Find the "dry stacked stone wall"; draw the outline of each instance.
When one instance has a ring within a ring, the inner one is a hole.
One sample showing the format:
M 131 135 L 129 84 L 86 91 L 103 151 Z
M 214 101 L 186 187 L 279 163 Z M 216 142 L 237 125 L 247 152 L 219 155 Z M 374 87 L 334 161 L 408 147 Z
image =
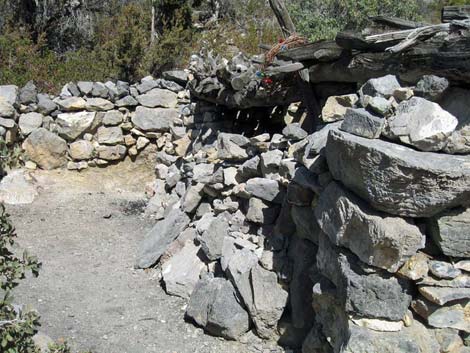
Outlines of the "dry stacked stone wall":
M 348 95 L 329 97 L 322 111 L 323 127 L 310 135 L 296 122 L 288 124 L 280 133 L 237 134 L 232 131 L 232 122 L 220 107 L 202 102 L 192 103 L 179 72 L 160 80 L 147 78 L 137 85 L 115 84 L 69 84 L 61 97 L 47 100 L 51 112 L 43 111 L 43 103 L 22 101 L 25 90 L 11 94 L 16 99 L 0 103 L 5 137 L 12 139 L 15 128 L 26 138 L 23 145 L 31 160 L 44 169 L 66 164 L 71 168 L 106 164 L 127 156 L 134 158 L 147 153 L 155 159 L 156 182 L 145 213 L 156 220 L 155 228 L 144 236 L 136 258 L 136 268 L 158 267 L 166 293 L 187 299 L 186 318 L 213 335 L 245 342 L 254 335 L 306 353 L 368 352 L 417 353 L 429 352 L 470 353 L 470 319 L 470 154 L 470 91 L 452 86 L 444 79 L 427 75 L 412 87 L 404 87 L 391 75 L 367 81 L 359 90 Z M 35 121 L 27 116 L 42 115 L 28 134 L 23 121 Z M 106 87 L 101 98 L 97 87 Z

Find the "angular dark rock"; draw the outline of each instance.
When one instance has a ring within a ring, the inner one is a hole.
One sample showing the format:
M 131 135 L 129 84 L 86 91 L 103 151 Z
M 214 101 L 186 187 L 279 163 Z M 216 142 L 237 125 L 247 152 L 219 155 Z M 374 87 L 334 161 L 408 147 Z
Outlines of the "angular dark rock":
M 320 196 L 315 212 L 318 223 L 323 231 L 335 245 L 347 247 L 366 264 L 378 267 L 395 273 L 407 259 L 416 254 L 418 250 L 424 248 L 425 238 L 417 226 L 410 220 L 406 220 L 400 217 L 394 217 L 374 210 L 361 200 L 335 182 L 331 182 Z
M 470 240 L 468 236 L 470 228 L 470 209 L 459 208 L 457 209 L 449 210 L 439 214 L 428 220 L 428 227 L 431 237 L 445 255 L 455 257 L 470 258 Z
M 341 181 L 344 185 L 368 202 L 375 208 L 391 214 L 413 217 L 431 217 L 446 209 L 470 203 L 470 156 L 453 156 L 434 153 L 419 152 L 411 149 L 381 140 L 372 140 L 337 131 L 331 131 L 326 149 L 326 154 L 331 173 L 334 179 Z
M 347 109 L 343 122 L 340 128 L 343 131 L 359 136 L 372 139 L 376 139 L 380 137 L 385 124 L 385 119 L 377 117 L 371 114 L 361 107 L 356 109 Z
M 402 320 L 411 302 L 411 297 L 408 293 L 408 286 L 407 282 L 396 278 L 384 272 L 365 271 L 366 267 L 359 262 L 354 256 L 346 251 L 336 247 L 330 242 L 325 234 L 320 234 L 319 248 L 317 258 L 317 265 L 320 272 L 332 282 L 336 286 L 338 293 L 338 297 L 347 313 L 354 314 L 360 317 L 369 318 L 384 319 L 394 321 Z
M 173 208 L 164 219 L 156 224 L 153 228 L 146 236 L 142 243 L 140 245 L 136 262 L 136 268 L 148 268 L 155 264 L 168 247 L 180 234 L 188 225 L 190 222 L 190 218 L 183 211 L 178 208 Z
M 249 329 L 249 318 L 248 314 L 241 305 L 237 294 L 232 284 L 228 281 L 222 278 L 207 278 L 199 281 L 193 292 L 186 312 L 186 316 L 194 321 L 208 332 L 216 336 L 220 336 L 229 339 L 237 339 Z

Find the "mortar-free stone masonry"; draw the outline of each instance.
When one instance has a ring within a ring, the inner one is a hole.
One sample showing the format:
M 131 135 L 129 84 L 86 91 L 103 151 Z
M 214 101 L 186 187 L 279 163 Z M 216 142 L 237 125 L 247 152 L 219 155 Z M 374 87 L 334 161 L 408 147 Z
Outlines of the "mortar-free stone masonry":
M 145 213 L 156 221 L 155 228 L 147 234 L 136 256 L 136 268 L 158 267 L 166 293 L 188 299 L 186 318 L 213 335 L 239 341 L 250 331 L 261 337 L 306 353 L 329 352 L 436 352 L 469 353 L 470 316 L 470 210 L 470 90 L 450 86 L 446 79 L 427 75 L 413 86 L 401 85 L 394 75 L 368 80 L 356 93 L 328 98 L 323 107 L 321 128 L 309 134 L 300 122 L 287 113 L 282 131 L 250 135 L 233 133 L 233 114 L 226 114 L 223 107 L 192 98 L 185 86 L 191 77 L 185 71 L 172 71 L 157 79 L 149 77 L 134 85 L 123 82 L 80 82 L 67 84 L 57 98 L 39 93 L 31 81 L 24 87 L 0 86 L 0 133 L 9 145 L 20 141 L 27 160 L 25 168 L 67 168 L 73 170 L 102 167 L 128 158 L 152 164 L 156 177 Z M 4 178 L 3 185 L 24 174 L 12 173 Z M 5 186 L 1 186 L 0 195 L 5 198 Z

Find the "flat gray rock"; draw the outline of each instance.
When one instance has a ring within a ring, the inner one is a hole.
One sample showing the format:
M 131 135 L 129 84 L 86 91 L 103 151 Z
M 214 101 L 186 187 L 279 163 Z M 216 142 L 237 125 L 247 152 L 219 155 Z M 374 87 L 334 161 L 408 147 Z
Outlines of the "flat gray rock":
M 129 95 L 120 99 L 115 102 L 116 107 L 134 107 L 138 105 L 139 103 L 135 98 Z
M 299 123 L 291 123 L 293 124 L 289 124 L 283 129 L 282 133 L 286 139 L 293 141 L 298 141 L 303 139 L 307 137 L 308 133 L 303 129 L 302 128 Z
M 124 143 L 124 138 L 121 127 L 115 126 L 117 127 L 105 127 L 103 126 L 99 128 L 96 135 L 97 139 L 100 144 L 109 145 L 115 145 Z
M 140 245 L 136 262 L 136 268 L 148 268 L 155 264 L 168 247 L 183 231 L 190 224 L 190 219 L 183 211 L 178 208 L 173 208 L 164 219 L 156 224 L 152 230 L 148 233 L 143 241 Z
M 315 214 L 320 227 L 335 245 L 348 248 L 361 259 L 364 263 L 384 269 L 390 272 L 396 272 L 407 259 L 416 254 L 418 250 L 424 248 L 426 238 L 412 220 L 406 220 L 400 217 L 394 217 L 374 210 L 361 200 L 335 182 L 331 182 L 321 195 L 315 209 Z
M 434 303 L 442 306 L 448 303 L 448 302 L 465 299 L 470 299 L 470 288 L 458 288 L 436 287 L 431 287 L 423 286 L 419 287 L 419 291 L 425 298 Z
M 424 299 L 418 299 L 412 302 L 412 309 L 420 316 L 427 321 L 428 325 L 437 328 L 451 328 L 456 329 L 470 333 L 470 323 L 468 319 L 468 312 L 470 309 L 470 300 L 465 300 L 454 302 L 446 306 L 441 306 L 432 303 Z
M 155 108 L 155 109 L 139 106 L 136 110 L 135 114 L 132 118 L 132 121 L 137 128 L 145 132 L 160 132 L 169 131 L 175 119 L 177 119 L 179 115 L 178 111 L 174 109 Z
M 441 261 L 430 261 L 429 264 L 429 268 L 431 272 L 435 277 L 443 279 L 454 279 L 462 274 L 460 270 L 456 268 L 450 263 L 445 262 Z
M 99 158 L 108 161 L 118 161 L 123 160 L 126 155 L 127 150 L 125 146 L 121 145 L 117 145 L 111 146 L 101 145 L 96 148 L 96 152 L 97 152 Z
M 87 98 L 86 103 L 86 110 L 91 111 L 108 111 L 114 109 L 114 104 L 108 100 L 103 98 Z
M 19 99 L 20 103 L 26 105 L 30 104 L 37 103 L 37 88 L 34 83 L 33 81 L 29 81 L 25 86 L 20 89 L 19 94 Z
M 42 114 L 47 115 L 51 113 L 57 109 L 57 105 L 50 99 L 49 95 L 43 94 L 38 94 L 38 112 Z
M 469 203 L 470 197 L 470 156 L 452 156 L 433 153 L 419 152 L 409 148 L 380 140 L 370 140 L 346 133 L 337 131 L 331 131 L 326 149 L 327 160 L 333 178 L 340 181 L 349 189 L 371 204 L 375 208 L 392 214 L 413 217 L 431 217 L 446 209 Z
M 470 240 L 468 236 L 470 227 L 470 208 L 458 208 L 451 210 L 445 211 L 428 220 L 428 227 L 431 237 L 445 255 L 453 257 L 457 257 L 470 258 Z
M 146 107 L 151 108 L 159 107 L 164 108 L 175 108 L 177 104 L 177 95 L 173 92 L 163 89 L 155 88 L 142 95 L 138 96 L 137 99 L 140 104 Z
M 281 204 L 283 201 L 285 195 L 285 191 L 281 188 L 278 182 L 274 180 L 262 178 L 251 178 L 246 184 L 246 191 L 252 195 L 263 200 L 270 202 Z
M 69 147 L 69 153 L 73 160 L 87 160 L 92 158 L 94 149 L 93 145 L 90 141 L 82 140 L 78 140 L 78 141 L 71 143 Z

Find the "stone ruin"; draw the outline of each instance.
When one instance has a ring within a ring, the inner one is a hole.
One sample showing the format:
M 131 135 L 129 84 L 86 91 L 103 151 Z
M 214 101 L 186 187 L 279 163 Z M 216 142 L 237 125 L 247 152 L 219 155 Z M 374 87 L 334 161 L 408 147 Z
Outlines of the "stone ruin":
M 294 104 L 280 113 L 272 108 L 272 95 L 251 96 L 245 88 L 238 89 L 239 76 L 249 71 L 249 66 L 240 67 L 240 56 L 204 73 L 167 72 L 161 80 L 148 77 L 137 84 L 80 82 L 67 84 L 58 98 L 37 93 L 32 82 L 21 89 L 11 86 L 0 86 L 0 124 L 7 143 L 20 139 L 29 161 L 27 167 L 80 169 L 105 166 L 127 158 L 155 161 L 156 182 L 145 213 L 157 223 L 145 237 L 136 258 L 136 268 L 158 267 L 166 293 L 188 299 L 186 318 L 210 334 L 232 340 L 245 340 L 251 334 L 304 353 L 374 352 L 407 353 L 470 353 L 470 211 L 470 91 L 454 75 L 421 75 L 414 83 L 403 79 L 405 71 L 368 78 L 349 93 L 342 84 L 335 83 L 343 94 L 321 98 L 321 125 L 310 131 L 300 104 Z M 274 97 L 277 104 L 288 105 L 299 98 L 289 86 Z M 263 85 L 262 79 L 248 79 L 244 85 Z M 204 57 L 193 57 L 195 64 L 204 63 Z M 221 80 L 225 72 L 232 72 L 230 80 Z M 284 88 L 290 77 L 283 74 Z M 237 81 L 230 91 L 224 87 Z M 243 101 L 243 110 L 235 108 Z

